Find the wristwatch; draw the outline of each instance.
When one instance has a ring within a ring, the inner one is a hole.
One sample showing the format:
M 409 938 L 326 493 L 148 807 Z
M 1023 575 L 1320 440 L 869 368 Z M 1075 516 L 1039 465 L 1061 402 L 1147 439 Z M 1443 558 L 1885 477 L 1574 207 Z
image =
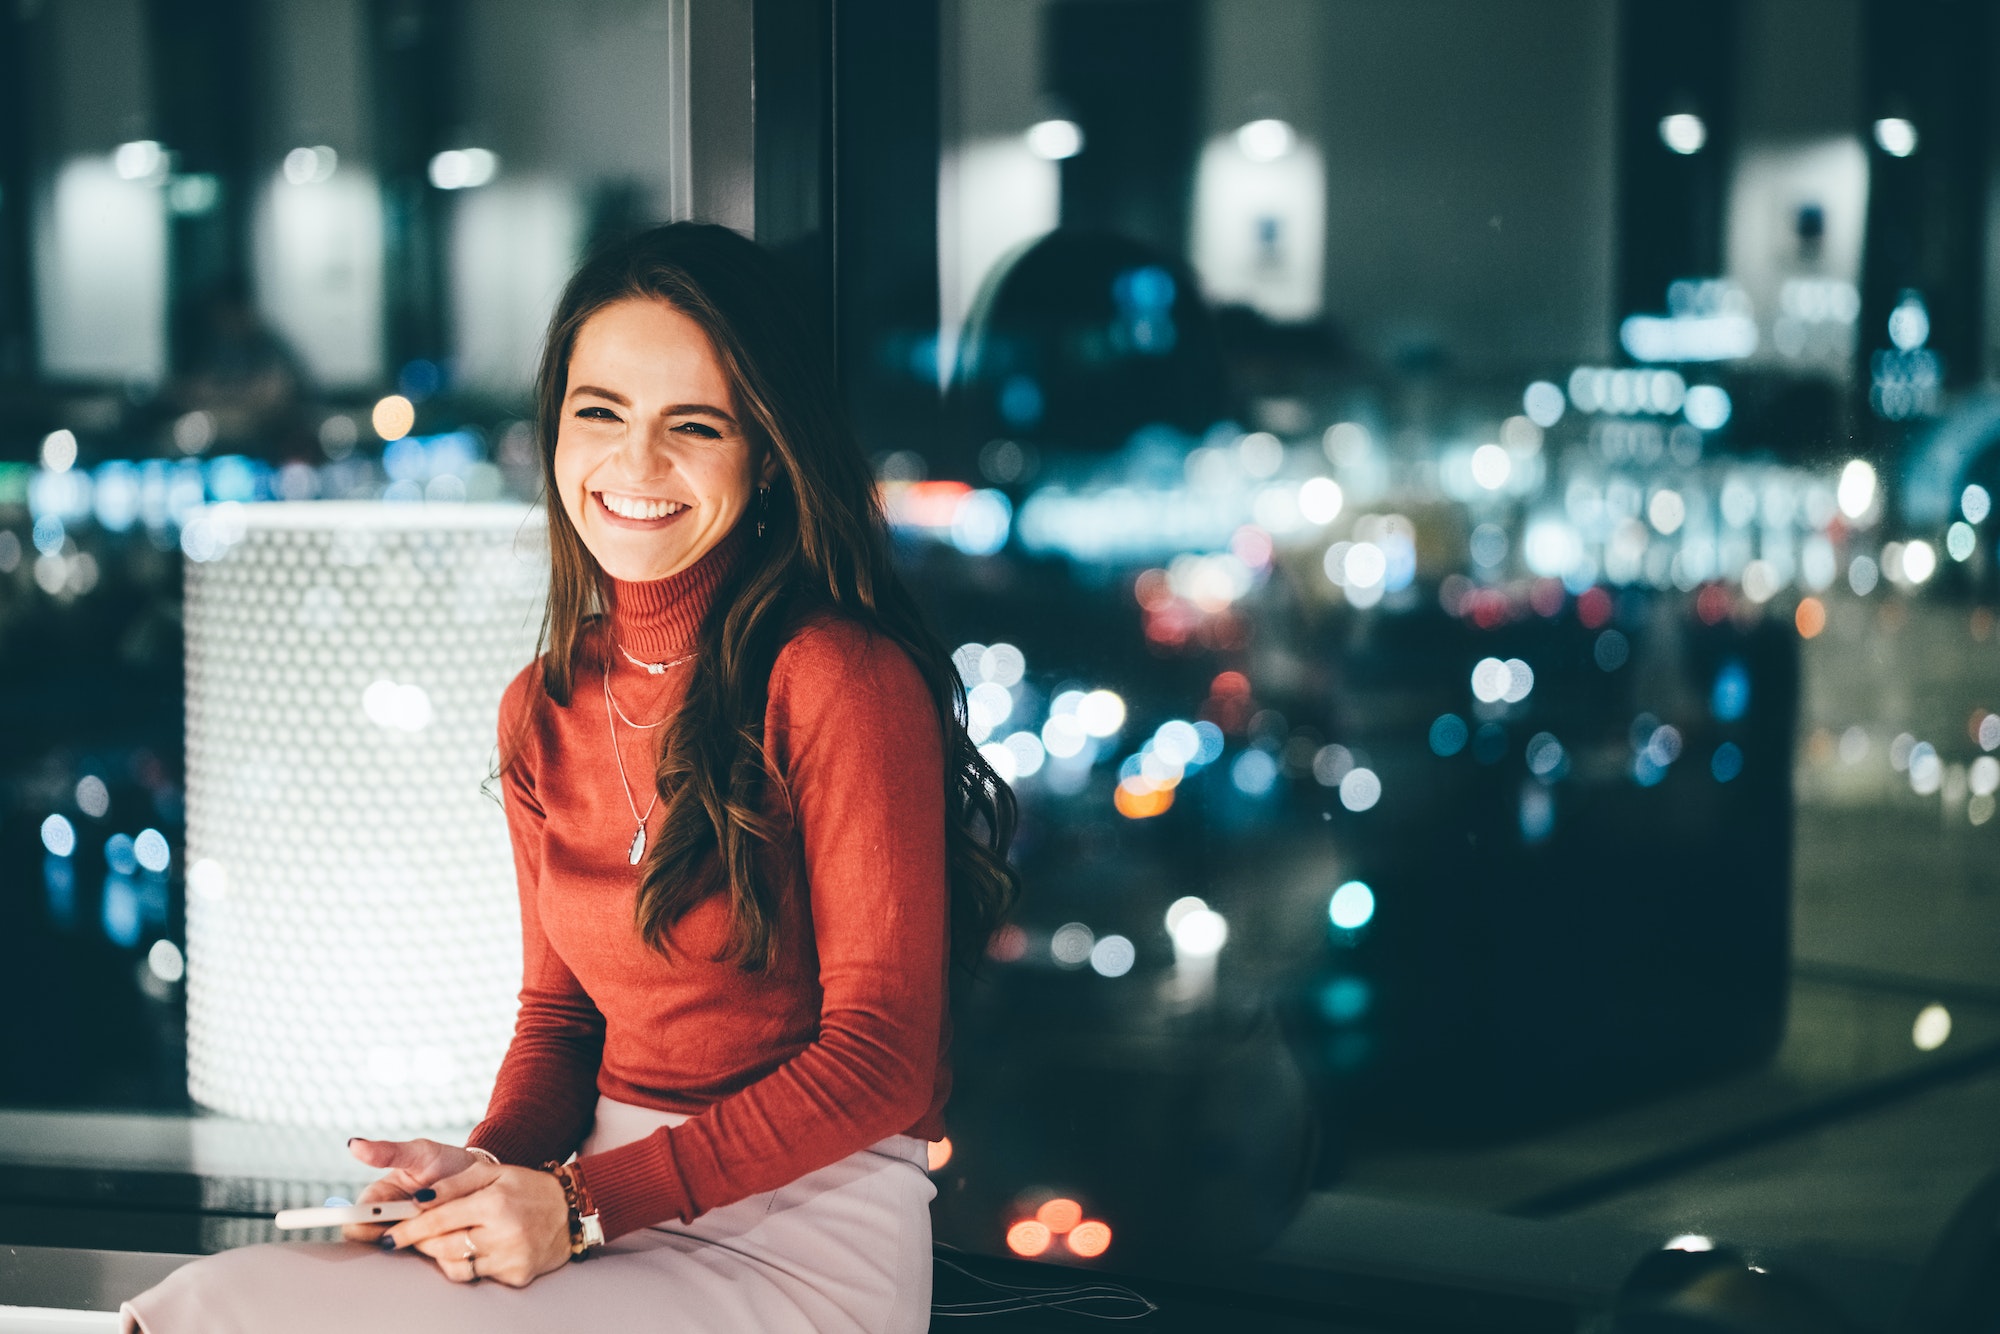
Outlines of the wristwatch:
M 587 1186 L 573 1164 L 552 1161 L 544 1164 L 544 1169 L 554 1174 L 563 1187 L 567 1207 L 570 1238 L 570 1260 L 575 1261 L 587 1258 L 591 1248 L 602 1245 L 606 1240 L 599 1212 L 591 1199 Z

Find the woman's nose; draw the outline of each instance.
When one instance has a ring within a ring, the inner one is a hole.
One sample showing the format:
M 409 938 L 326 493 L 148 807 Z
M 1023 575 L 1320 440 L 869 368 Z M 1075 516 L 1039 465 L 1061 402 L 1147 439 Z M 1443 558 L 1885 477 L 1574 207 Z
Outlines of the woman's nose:
M 660 479 L 673 471 L 671 441 L 666 423 L 657 422 L 629 432 L 620 446 L 620 452 L 633 480 L 648 481 Z

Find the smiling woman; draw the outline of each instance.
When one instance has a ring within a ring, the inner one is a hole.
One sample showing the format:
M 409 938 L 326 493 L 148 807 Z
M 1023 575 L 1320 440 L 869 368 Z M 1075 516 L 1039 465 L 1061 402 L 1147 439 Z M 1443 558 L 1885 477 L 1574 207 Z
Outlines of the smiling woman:
M 768 486 L 776 459 L 753 448 L 738 419 L 732 388 L 703 326 L 663 299 L 635 297 L 602 307 L 576 333 L 554 460 L 555 491 L 572 523 L 608 575 L 631 581 L 661 579 L 686 568 L 736 526 L 751 502 L 753 486 Z
M 892 567 L 874 483 L 778 262 L 722 227 L 677 224 L 648 231 L 592 257 L 564 290 L 546 342 L 537 395 L 553 569 L 541 656 L 509 686 L 500 709 L 501 788 L 514 846 L 525 950 L 520 1017 L 485 1117 L 466 1144 L 353 1140 L 354 1155 L 386 1172 L 361 1200 L 414 1199 L 422 1212 L 392 1227 L 350 1225 L 348 1245 L 245 1247 L 188 1266 L 124 1307 L 127 1330 L 536 1330 L 560 1327 L 585 1304 L 596 1321 L 649 1327 L 670 1306 L 679 1331 L 915 1331 L 928 1327 L 931 1271 L 928 1160 L 950 1084 L 945 1015 L 949 958 L 976 956 L 1013 899 L 1013 797 L 966 735 L 960 678 Z M 579 1272 L 566 1262 L 602 1250 L 606 1259 Z M 481 1277 L 519 1291 L 471 1290 Z

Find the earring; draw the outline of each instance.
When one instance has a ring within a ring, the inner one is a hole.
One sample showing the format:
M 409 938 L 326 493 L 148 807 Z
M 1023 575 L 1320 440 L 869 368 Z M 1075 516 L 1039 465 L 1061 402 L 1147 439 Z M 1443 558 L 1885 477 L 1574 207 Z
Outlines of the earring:
M 769 504 L 770 486 L 761 484 L 757 489 L 756 498 L 756 536 L 760 538 L 765 536 L 767 529 L 767 516 Z

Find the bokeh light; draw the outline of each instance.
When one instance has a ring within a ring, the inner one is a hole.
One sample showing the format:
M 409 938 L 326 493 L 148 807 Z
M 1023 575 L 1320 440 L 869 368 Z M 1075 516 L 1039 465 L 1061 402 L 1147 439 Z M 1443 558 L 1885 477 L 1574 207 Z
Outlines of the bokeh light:
M 1343 930 L 1357 930 L 1367 925 L 1374 916 L 1376 904 L 1374 892 L 1370 886 L 1360 880 L 1350 880 L 1337 888 L 1330 899 L 1328 913 L 1332 925 Z
M 60 473 L 69 471 L 75 464 L 78 454 L 77 437 L 69 429 L 58 429 L 48 433 L 42 440 L 39 453 L 41 466 L 51 472 Z
M 1875 142 L 1884 153 L 1897 158 L 1908 158 L 1917 150 L 1919 139 L 1917 129 L 1911 121 L 1902 117 L 1884 117 L 1875 122 L 1873 128 Z
M 1932 1003 L 1924 1007 L 1916 1017 L 1912 1030 L 1912 1042 L 1917 1049 L 1923 1051 L 1934 1051 L 1944 1045 L 1952 1032 L 1952 1016 L 1943 1004 Z
M 1448 713 L 1441 715 L 1433 721 L 1428 734 L 1428 742 L 1433 753 L 1440 757 L 1451 757 L 1463 750 L 1469 738 L 1469 730 L 1465 721 L 1456 714 Z
M 110 801 L 108 788 L 100 777 L 90 773 L 78 781 L 74 794 L 77 806 L 86 815 L 92 818 L 102 818 L 108 813 Z
M 1567 402 L 1562 389 L 1552 381 L 1538 380 L 1529 385 L 1523 395 L 1523 411 L 1530 421 L 1544 429 L 1552 427 L 1563 417 Z
M 1344 505 L 1344 493 L 1338 482 L 1324 476 L 1315 476 L 1302 483 L 1299 489 L 1297 503 L 1300 514 L 1310 523 L 1323 526 L 1338 517 Z
M 1227 922 L 1220 914 L 1202 904 L 1172 922 L 1169 929 L 1177 956 L 1199 959 L 1217 956 L 1227 942 L 1229 931 Z
M 1048 161 L 1060 161 L 1076 156 L 1083 150 L 1085 140 L 1081 127 L 1073 121 L 1062 118 L 1051 118 L 1033 124 L 1025 133 L 1026 144 L 1034 155 Z
M 1173 789 L 1153 786 L 1141 780 L 1122 781 L 1114 790 L 1113 797 L 1114 810 L 1130 819 L 1147 819 L 1163 814 L 1173 805 L 1174 798 Z
M 77 841 L 74 827 L 68 819 L 60 814 L 52 814 L 43 821 L 40 830 L 41 839 L 46 851 L 58 857 L 69 857 L 74 853 Z
M 1658 130 L 1661 141 L 1672 152 L 1684 156 L 1696 154 L 1705 146 L 1708 135 L 1707 127 L 1701 116 L 1688 112 L 1680 112 L 1664 116 L 1659 123 Z
M 927 1143 L 927 1169 L 932 1172 L 940 1170 L 950 1162 L 953 1154 L 953 1143 L 948 1136 Z
M 371 411 L 371 424 L 379 438 L 386 442 L 400 440 L 409 434 L 415 423 L 415 409 L 410 400 L 399 394 L 390 394 L 378 400 Z
M 1050 950 L 1052 956 L 1058 964 L 1068 967 L 1080 967 L 1089 960 L 1095 943 L 1095 935 L 1085 923 L 1071 922 L 1060 927 L 1051 935 Z
M 1717 782 L 1726 783 L 1732 781 L 1741 774 L 1744 763 L 1744 756 L 1740 747 L 1732 742 L 1725 742 L 1718 746 L 1711 759 L 1711 774 Z
M 148 951 L 147 964 L 150 971 L 160 982 L 171 985 L 181 981 L 185 974 L 185 961 L 182 951 L 171 940 L 160 939 L 155 941 Z
M 434 187 L 443 190 L 473 189 L 489 183 L 499 171 L 499 158 L 490 150 L 478 146 L 440 151 L 429 160 L 427 176 Z
M 1095 1258 L 1104 1254 L 1111 1244 L 1112 1232 L 1107 1224 L 1096 1220 L 1086 1220 L 1079 1223 L 1068 1232 L 1065 1238 L 1069 1251 L 1082 1258 Z
M 1807 597 L 1800 600 L 1795 613 L 1795 626 L 1802 638 L 1811 639 L 1816 637 L 1826 629 L 1827 615 L 1825 606 L 1819 598 Z
M 159 830 L 148 828 L 141 831 L 133 841 L 133 856 L 140 867 L 149 872 L 160 873 L 167 869 L 170 859 L 170 850 L 166 838 Z
M 1010 1251 L 1025 1258 L 1033 1258 L 1045 1252 L 1051 1243 L 1052 1235 L 1048 1226 L 1037 1219 L 1030 1218 L 1021 1220 L 1013 1224 L 1006 1233 L 1006 1243 Z
M 1373 770 L 1363 767 L 1354 767 L 1339 782 L 1339 795 L 1342 805 L 1349 811 L 1358 813 L 1368 811 L 1378 804 L 1383 790 L 1380 778 Z
M 1051 1233 L 1059 1235 L 1068 1233 L 1083 1220 L 1083 1210 L 1078 1201 L 1065 1197 L 1057 1197 L 1046 1202 L 1038 1209 L 1035 1216 Z
M 1136 961 L 1136 950 L 1132 941 L 1122 935 L 1110 934 L 1097 941 L 1088 955 L 1088 961 L 1093 971 L 1106 978 L 1119 978 L 1130 972 Z
M 1084 694 L 1075 704 L 1075 716 L 1088 736 L 1103 739 L 1114 735 L 1123 727 L 1126 715 L 1126 705 L 1119 695 L 1107 689 L 1097 689 Z
M 1848 462 L 1843 468 L 1837 487 L 1837 501 L 1841 513 L 1851 520 L 1859 520 L 1869 514 L 1874 506 L 1877 490 L 1877 478 L 1874 468 L 1864 460 L 1856 459 Z
M 1296 142 L 1296 133 L 1290 123 L 1274 118 L 1263 118 L 1246 123 L 1236 131 L 1236 142 L 1243 154 L 1253 162 L 1266 163 L 1275 161 L 1291 151 Z

